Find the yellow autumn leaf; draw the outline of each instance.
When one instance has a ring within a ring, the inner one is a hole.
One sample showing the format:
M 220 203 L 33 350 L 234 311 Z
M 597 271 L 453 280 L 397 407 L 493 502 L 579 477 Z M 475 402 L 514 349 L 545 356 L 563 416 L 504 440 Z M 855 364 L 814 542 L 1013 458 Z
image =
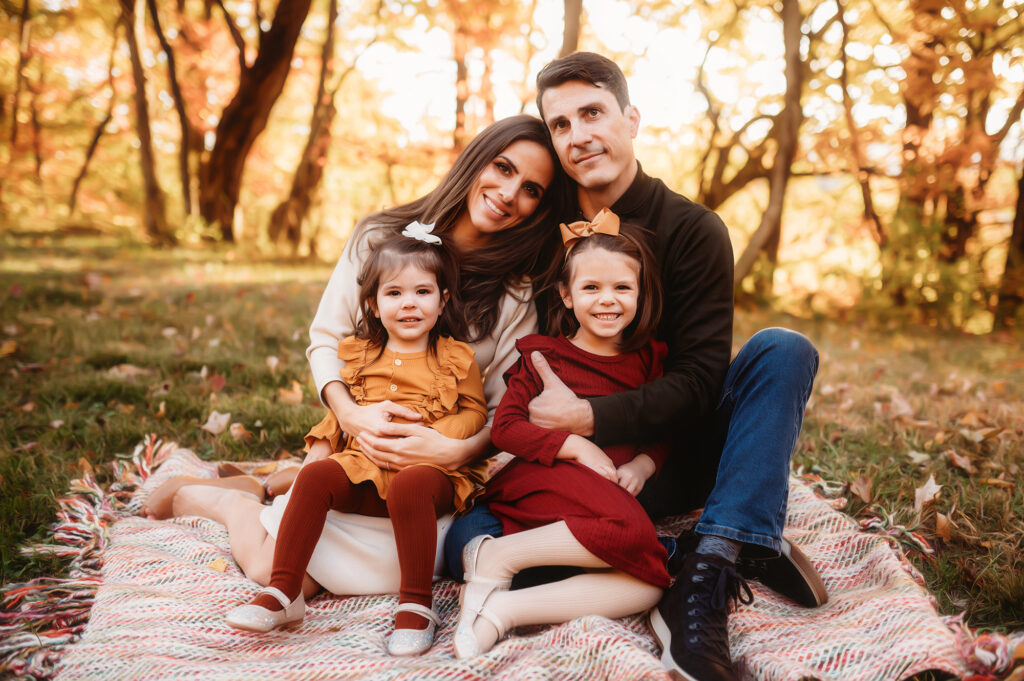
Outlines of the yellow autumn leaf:
M 260 466 L 253 470 L 251 474 L 256 476 L 267 475 L 276 472 L 278 465 L 276 462 L 271 462 Z
M 226 571 L 228 564 L 226 560 L 222 557 L 218 557 L 212 561 L 207 565 L 208 568 L 222 573 Z
M 303 397 L 302 385 L 297 380 L 293 380 L 290 389 L 286 388 L 279 388 L 278 391 L 279 400 L 284 403 L 287 404 L 297 405 L 302 403 Z
M 17 351 L 18 345 L 16 341 L 9 339 L 0 344 L 0 357 L 8 356 L 12 354 Z

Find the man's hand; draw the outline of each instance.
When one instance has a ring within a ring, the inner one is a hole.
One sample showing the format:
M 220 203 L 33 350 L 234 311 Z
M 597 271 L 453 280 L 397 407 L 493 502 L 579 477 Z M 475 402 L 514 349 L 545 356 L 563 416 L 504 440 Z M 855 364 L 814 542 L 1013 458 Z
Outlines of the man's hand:
M 592 470 L 596 473 L 614 484 L 618 484 L 618 476 L 614 464 L 601 448 L 583 437 L 572 434 L 565 440 L 555 458 L 566 460 L 574 460 Z
M 638 454 L 633 460 L 617 468 L 618 484 L 632 495 L 637 496 L 643 488 L 647 480 L 652 476 L 656 469 L 654 461 L 647 454 Z
M 540 352 L 534 351 L 531 355 L 531 360 L 543 383 L 543 391 L 529 402 L 529 421 L 533 424 L 547 429 L 564 431 L 585 437 L 593 435 L 593 411 L 588 401 L 577 397 L 554 372 L 546 360 Z

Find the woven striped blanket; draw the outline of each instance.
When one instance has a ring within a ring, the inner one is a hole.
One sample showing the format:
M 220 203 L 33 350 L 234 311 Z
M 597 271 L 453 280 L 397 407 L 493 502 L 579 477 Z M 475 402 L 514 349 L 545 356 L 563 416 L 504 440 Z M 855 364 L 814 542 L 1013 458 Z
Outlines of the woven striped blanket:
M 102 491 L 93 484 L 79 483 L 79 496 L 89 500 L 76 508 L 65 499 L 65 541 L 55 540 L 48 550 L 66 546 L 77 555 L 71 579 L 36 585 L 48 607 L 61 603 L 61 596 L 89 590 L 95 596 L 83 632 L 81 623 L 90 603 L 49 619 L 53 641 L 40 640 L 4 619 L 0 659 L 9 673 L 65 679 L 510 679 L 668 679 L 642 615 L 619 620 L 588 616 L 560 625 L 517 630 L 486 655 L 470 660 L 456 660 L 451 649 L 457 609 L 457 584 L 447 580 L 434 584 L 434 603 L 443 621 L 434 647 L 421 658 L 391 658 L 383 647 L 391 629 L 396 596 L 348 597 L 321 594 L 310 601 L 303 624 L 264 635 L 238 631 L 222 623 L 225 611 L 250 599 L 258 589 L 232 561 L 224 527 L 199 517 L 154 521 L 134 516 L 146 491 L 173 475 L 215 476 L 215 467 L 179 447 L 150 440 L 116 470 L 119 482 Z M 799 545 L 818 567 L 830 592 L 830 602 L 818 609 L 802 609 L 752 581 L 754 604 L 742 606 L 730 617 L 730 643 L 736 668 L 744 679 L 823 679 L 876 681 L 905 679 L 928 669 L 963 677 L 975 670 L 995 673 L 1010 640 L 989 651 L 954 618 L 941 618 L 917 571 L 905 560 L 891 536 L 868 533 L 802 482 L 792 479 L 786 536 Z M 5 618 L 45 611 L 39 602 L 10 587 L 4 594 Z M 668 535 L 694 518 L 679 518 L 658 528 Z

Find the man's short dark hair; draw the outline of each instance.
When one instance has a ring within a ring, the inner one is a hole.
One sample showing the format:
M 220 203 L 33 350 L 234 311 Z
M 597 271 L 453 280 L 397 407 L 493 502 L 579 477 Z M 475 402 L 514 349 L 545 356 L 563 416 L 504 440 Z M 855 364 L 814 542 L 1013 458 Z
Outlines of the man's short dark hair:
M 590 52 L 577 52 L 548 63 L 537 75 L 537 107 L 543 119 L 543 109 L 541 103 L 542 96 L 547 89 L 572 81 L 581 81 L 597 87 L 609 90 L 615 97 L 622 110 L 630 105 L 627 83 L 624 74 L 615 62 L 601 55 Z

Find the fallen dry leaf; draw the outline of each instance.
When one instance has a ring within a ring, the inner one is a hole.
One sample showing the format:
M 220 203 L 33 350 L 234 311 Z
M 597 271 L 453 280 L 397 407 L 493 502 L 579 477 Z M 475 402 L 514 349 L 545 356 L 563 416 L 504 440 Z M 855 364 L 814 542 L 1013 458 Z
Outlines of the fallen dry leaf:
M 224 387 L 226 383 L 226 379 L 220 374 L 215 372 L 207 377 L 207 382 L 212 392 L 220 392 Z
M 932 459 L 930 455 L 914 450 L 910 450 L 907 455 L 911 462 L 919 466 L 930 462 Z
M 1000 397 L 1005 397 L 1007 393 L 1007 380 L 999 380 L 993 382 L 990 386 L 995 396 Z
M 38 406 L 32 401 L 30 401 L 17 408 L 20 410 L 27 413 L 33 412 Z
M 290 389 L 282 388 L 277 389 L 280 401 L 286 404 L 291 404 L 296 405 L 302 403 L 303 397 L 302 385 L 297 380 L 293 380 Z
M 1013 482 L 997 478 L 993 478 L 985 478 L 980 481 L 984 484 L 1007 489 L 1015 489 L 1016 486 Z
M 153 371 L 130 364 L 119 364 L 108 369 L 108 375 L 118 378 L 130 381 L 134 381 L 137 377 L 150 375 Z
M 916 513 L 920 514 L 925 504 L 932 502 L 937 498 L 943 486 L 937 484 L 934 478 L 934 474 L 931 474 L 925 484 L 915 490 L 915 499 L 914 508 Z
M 247 430 L 243 424 L 237 422 L 231 424 L 229 428 L 229 432 L 233 440 L 237 442 L 247 442 L 251 440 L 253 436 L 252 432 Z
M 975 475 L 978 471 L 969 457 L 965 455 L 961 455 L 953 450 L 948 450 L 946 454 L 952 464 L 970 475 Z
M 2 357 L 10 355 L 17 351 L 18 345 L 16 341 L 12 340 L 5 340 L 0 346 L 0 357 Z
M 276 373 L 276 369 L 279 364 L 279 359 L 275 356 L 268 356 L 266 359 L 266 363 L 268 368 L 272 375 Z
M 946 542 L 949 542 L 951 538 L 951 523 L 948 518 L 948 517 L 941 513 L 936 513 L 936 534 Z
M 969 410 L 958 420 L 958 424 L 970 428 L 974 428 L 976 429 L 985 426 L 991 426 L 992 424 L 986 415 L 973 410 Z
M 226 571 L 228 564 L 226 560 L 222 557 L 218 557 L 207 565 L 208 568 L 222 573 Z
M 258 467 L 252 471 L 252 475 L 268 475 L 277 471 L 279 465 L 275 462 L 271 462 L 265 464 Z
M 166 416 L 166 402 L 161 400 L 158 410 L 154 415 L 155 418 L 162 418 Z
M 860 498 L 865 504 L 869 504 L 871 501 L 872 485 L 872 480 L 865 476 L 859 476 L 850 486 L 850 490 Z
M 49 428 L 56 430 L 60 428 L 60 427 L 64 425 L 65 421 L 60 419 L 50 421 Z
M 220 413 L 215 410 L 210 413 L 206 423 L 199 427 L 202 429 L 214 435 L 220 435 L 228 426 L 231 415 L 230 413 Z

